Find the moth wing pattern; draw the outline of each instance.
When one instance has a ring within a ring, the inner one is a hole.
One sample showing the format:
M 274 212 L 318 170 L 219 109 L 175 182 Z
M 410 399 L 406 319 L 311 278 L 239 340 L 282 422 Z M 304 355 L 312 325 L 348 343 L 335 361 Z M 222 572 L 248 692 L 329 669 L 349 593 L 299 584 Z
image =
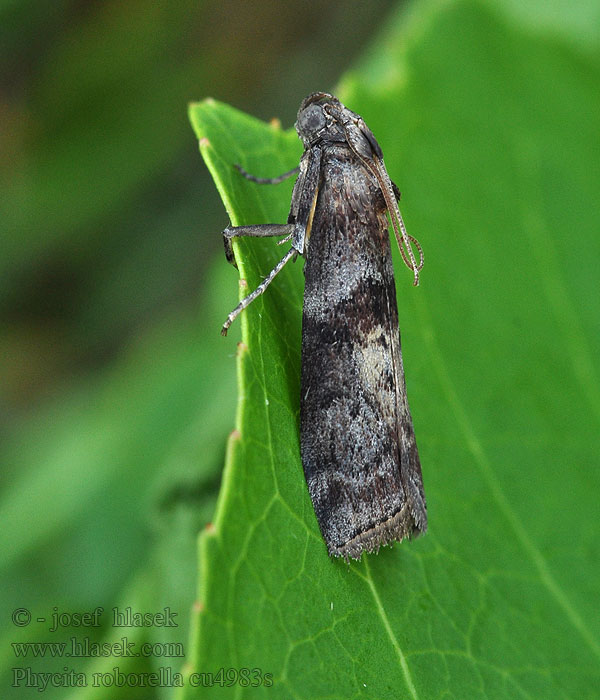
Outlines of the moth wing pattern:
M 330 555 L 359 558 L 362 553 L 426 530 L 427 520 L 420 465 L 407 399 L 401 353 L 395 288 L 385 203 L 376 182 L 358 159 L 351 156 L 346 146 L 331 146 L 323 155 L 321 184 L 306 255 L 302 338 L 301 441 L 302 460 L 309 489 L 319 524 Z

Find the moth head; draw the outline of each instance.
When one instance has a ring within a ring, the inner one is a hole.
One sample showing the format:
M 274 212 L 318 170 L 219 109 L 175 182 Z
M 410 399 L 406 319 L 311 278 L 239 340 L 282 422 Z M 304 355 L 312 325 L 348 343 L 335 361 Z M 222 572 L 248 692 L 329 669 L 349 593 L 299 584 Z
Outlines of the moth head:
M 304 99 L 299 109 L 295 126 L 296 130 L 306 149 L 322 140 L 331 141 L 341 141 L 345 140 L 339 117 L 340 112 L 345 109 L 337 99 L 329 93 L 317 92 L 310 95 Z
M 317 92 L 306 97 L 301 104 L 295 126 L 298 133 L 306 149 L 320 142 L 346 142 L 355 153 L 363 159 L 383 158 L 381 150 L 371 131 L 360 116 L 348 109 L 336 98 L 329 93 Z

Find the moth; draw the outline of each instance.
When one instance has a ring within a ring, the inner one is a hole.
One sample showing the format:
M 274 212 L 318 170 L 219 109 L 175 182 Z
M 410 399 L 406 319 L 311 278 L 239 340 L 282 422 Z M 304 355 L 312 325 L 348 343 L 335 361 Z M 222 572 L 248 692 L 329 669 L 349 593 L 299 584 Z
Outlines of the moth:
M 397 204 L 401 194 L 386 172 L 381 148 L 362 118 L 329 93 L 315 92 L 301 102 L 295 127 L 305 149 L 298 167 L 274 179 L 258 178 L 237 167 L 243 175 L 254 182 L 275 184 L 297 173 L 287 224 L 265 224 L 226 228 L 223 232 L 226 258 L 235 265 L 232 240 L 241 236 L 281 236 L 291 247 L 262 283 L 229 314 L 222 330 L 223 335 L 240 312 L 264 291 L 289 260 L 304 256 L 305 285 L 303 305 L 300 416 L 300 448 L 305 477 L 320 529 L 330 555 L 359 559 L 364 551 L 377 551 L 380 547 L 426 531 L 427 515 L 420 463 L 406 392 L 388 224 L 388 214 L 405 264 L 413 273 L 413 283 L 417 286 L 424 256 L 418 241 L 407 233 Z M 418 251 L 418 263 L 411 245 Z

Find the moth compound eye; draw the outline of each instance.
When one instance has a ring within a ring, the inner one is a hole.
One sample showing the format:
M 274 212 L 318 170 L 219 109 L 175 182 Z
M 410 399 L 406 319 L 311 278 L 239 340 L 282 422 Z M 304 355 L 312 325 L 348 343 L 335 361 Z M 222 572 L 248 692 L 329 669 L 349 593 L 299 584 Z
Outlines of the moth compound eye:
M 326 119 L 321 106 L 317 105 L 310 105 L 300 113 L 297 120 L 296 125 L 297 132 L 303 141 L 311 141 L 326 125 Z

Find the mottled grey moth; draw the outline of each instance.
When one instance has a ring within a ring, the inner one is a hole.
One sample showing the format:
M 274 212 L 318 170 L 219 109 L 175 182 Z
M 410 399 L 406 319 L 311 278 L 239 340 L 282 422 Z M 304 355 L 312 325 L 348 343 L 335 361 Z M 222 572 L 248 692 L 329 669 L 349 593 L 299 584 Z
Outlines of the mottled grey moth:
M 407 234 L 398 206 L 400 192 L 388 176 L 380 147 L 364 120 L 327 93 L 310 94 L 301 104 L 295 126 L 305 148 L 298 168 L 273 179 L 257 178 L 238 168 L 246 178 L 262 183 L 276 183 L 297 173 L 287 224 L 229 227 L 223 231 L 227 259 L 235 265 L 231 239 L 241 236 L 283 236 L 292 246 L 262 283 L 230 313 L 222 329 L 224 335 L 236 316 L 267 287 L 287 262 L 301 254 L 305 259 L 305 284 L 302 323 L 302 362 L 300 412 L 300 435 L 302 464 L 316 516 L 330 555 L 359 558 L 363 551 L 375 551 L 381 546 L 426 531 L 427 517 L 420 463 L 406 393 L 388 226 L 388 213 L 404 262 L 413 272 L 416 286 L 423 263 L 422 250 L 417 240 Z M 411 243 L 419 253 L 417 263 Z

